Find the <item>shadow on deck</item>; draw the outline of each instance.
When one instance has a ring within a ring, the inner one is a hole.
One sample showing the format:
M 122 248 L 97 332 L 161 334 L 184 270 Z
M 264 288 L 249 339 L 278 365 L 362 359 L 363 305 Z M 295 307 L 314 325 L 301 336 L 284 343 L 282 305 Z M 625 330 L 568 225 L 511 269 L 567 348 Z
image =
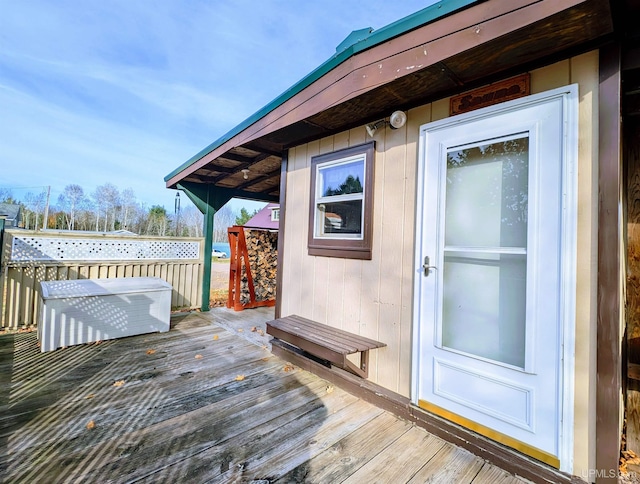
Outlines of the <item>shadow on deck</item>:
M 273 317 L 273 309 L 264 308 L 236 313 L 225 309 L 173 315 L 171 331 L 71 347 L 47 353 L 39 352 L 35 332 L 0 336 L 0 476 L 4 482 L 282 482 L 426 482 L 522 482 L 497 467 L 329 384 L 315 375 L 292 366 L 270 354 L 264 323 Z

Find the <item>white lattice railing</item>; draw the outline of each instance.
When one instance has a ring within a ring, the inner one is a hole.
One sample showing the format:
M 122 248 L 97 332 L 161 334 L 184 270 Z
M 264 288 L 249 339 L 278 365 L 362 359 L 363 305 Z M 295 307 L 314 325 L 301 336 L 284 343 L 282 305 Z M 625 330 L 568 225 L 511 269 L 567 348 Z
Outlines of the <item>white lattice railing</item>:
M 25 236 L 13 234 L 9 262 L 42 261 L 79 261 L 98 260 L 102 261 L 111 260 L 126 261 L 150 259 L 159 260 L 180 259 L 200 259 L 200 241 L 148 240 L 131 240 L 131 237 L 113 238 L 78 238 L 66 236 L 47 236 L 37 235 Z
M 201 306 L 203 267 L 203 239 L 176 239 L 93 234 L 70 232 L 38 232 L 19 230 L 10 230 L 5 232 L 2 254 L 0 283 L 0 326 L 13 328 L 36 325 L 39 317 L 40 281 L 132 277 L 160 277 L 172 285 L 172 306 L 176 308 L 196 308 Z

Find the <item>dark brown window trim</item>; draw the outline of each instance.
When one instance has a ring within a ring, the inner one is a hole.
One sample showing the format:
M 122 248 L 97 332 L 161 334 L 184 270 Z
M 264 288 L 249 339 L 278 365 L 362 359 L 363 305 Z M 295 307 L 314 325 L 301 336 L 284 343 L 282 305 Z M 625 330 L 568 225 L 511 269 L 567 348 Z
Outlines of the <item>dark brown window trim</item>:
M 372 248 L 373 196 L 375 142 L 371 141 L 363 144 L 312 157 L 311 162 L 311 182 L 309 212 L 308 253 L 315 256 L 333 257 L 372 260 Z M 316 181 L 316 169 L 317 165 L 350 157 L 360 154 L 365 154 L 365 170 L 363 238 L 359 240 L 349 239 L 321 239 L 314 237 L 314 228 Z

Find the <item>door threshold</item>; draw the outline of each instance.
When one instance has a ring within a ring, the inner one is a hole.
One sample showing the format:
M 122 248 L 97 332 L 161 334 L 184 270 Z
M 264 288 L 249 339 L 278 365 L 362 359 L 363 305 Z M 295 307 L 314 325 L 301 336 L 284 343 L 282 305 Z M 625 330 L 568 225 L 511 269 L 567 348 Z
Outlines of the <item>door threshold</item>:
M 421 409 L 441 417 L 458 425 L 518 451 L 557 469 L 560 469 L 560 461 L 556 456 L 506 435 L 490 428 L 431 403 L 423 400 L 419 400 L 418 405 Z

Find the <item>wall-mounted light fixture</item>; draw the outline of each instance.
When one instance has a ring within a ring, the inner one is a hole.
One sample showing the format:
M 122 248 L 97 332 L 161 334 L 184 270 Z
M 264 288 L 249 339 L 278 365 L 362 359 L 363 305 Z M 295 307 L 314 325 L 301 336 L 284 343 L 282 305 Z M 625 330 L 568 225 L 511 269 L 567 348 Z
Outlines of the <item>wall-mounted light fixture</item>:
M 407 120 L 407 116 L 405 112 L 398 110 L 391 114 L 389 122 L 392 129 L 398 129 L 404 126 Z
M 374 136 L 377 130 L 381 127 L 385 125 L 386 121 L 384 120 L 380 120 L 373 123 L 366 125 L 366 130 L 369 136 L 372 137 Z
M 244 174 L 243 175 L 244 180 L 248 180 L 248 175 L 250 170 L 248 169 L 243 169 L 240 171 Z
M 407 118 L 406 113 L 402 111 L 398 110 L 392 113 L 388 121 L 382 119 L 370 124 L 365 125 L 366 130 L 370 137 L 373 137 L 378 129 L 384 126 L 388 123 L 392 129 L 398 129 L 402 127 L 406 124 Z

